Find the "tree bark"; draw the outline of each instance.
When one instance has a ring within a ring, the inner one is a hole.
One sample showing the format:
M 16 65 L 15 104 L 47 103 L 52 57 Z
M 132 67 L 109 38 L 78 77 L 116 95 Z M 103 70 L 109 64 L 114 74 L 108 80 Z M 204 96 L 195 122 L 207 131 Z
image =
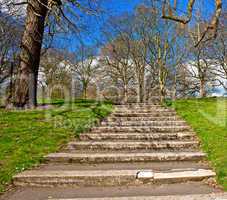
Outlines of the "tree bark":
M 48 0 L 39 0 L 41 1 L 33 0 L 28 1 L 26 22 L 21 44 L 20 60 L 19 65 L 19 73 L 17 79 L 16 86 L 15 103 L 14 101 L 15 106 L 20 108 L 27 107 L 33 107 L 37 106 L 37 102 L 36 98 L 37 94 L 37 87 L 38 73 L 40 60 L 40 56 L 42 44 L 44 30 L 45 20 L 47 12 L 47 8 Z
M 172 94 L 172 99 L 175 100 L 176 100 L 177 88 L 177 76 L 175 73 L 174 77 L 174 81 L 172 91 L 173 89 Z
M 128 88 L 126 83 L 124 86 L 124 92 L 123 90 L 124 94 L 124 97 L 123 102 L 126 103 L 128 102 Z
M 10 79 L 9 88 L 9 92 L 7 97 L 6 106 L 7 108 L 11 108 L 12 106 L 13 89 L 13 76 L 14 68 L 14 64 L 15 63 L 11 62 L 10 67 Z
M 165 87 L 167 75 L 167 72 L 165 68 L 162 64 L 160 64 L 159 75 L 159 79 L 160 95 L 160 100 L 161 104 L 163 104 L 165 99 L 166 91 L 166 87 Z
M 141 83 L 139 85 L 139 103 L 143 103 L 144 101 L 144 85 L 145 84 Z
M 205 84 L 205 82 L 202 78 L 200 81 L 200 96 L 201 98 L 206 97 Z
M 144 92 L 145 88 L 144 75 L 144 71 L 142 71 L 141 73 L 140 71 L 138 82 L 138 99 L 139 103 L 144 103 L 144 94 L 145 90 Z
M 86 99 L 87 99 L 87 94 L 88 84 L 86 83 L 84 83 L 83 88 L 83 98 Z
M 165 87 L 163 82 L 161 80 L 160 82 L 160 99 L 161 105 L 164 101 L 165 97 Z

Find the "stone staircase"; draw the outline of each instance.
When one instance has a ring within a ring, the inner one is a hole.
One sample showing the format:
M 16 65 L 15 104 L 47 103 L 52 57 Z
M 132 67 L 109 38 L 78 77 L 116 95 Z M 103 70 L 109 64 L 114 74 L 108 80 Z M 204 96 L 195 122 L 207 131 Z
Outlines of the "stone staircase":
M 122 197 L 129 197 L 141 195 L 151 196 L 194 194 L 208 194 L 212 192 L 216 192 L 216 189 L 208 185 L 215 176 L 215 174 L 210 168 L 206 161 L 206 155 L 200 151 L 198 138 L 190 127 L 183 120 L 179 118 L 174 110 L 165 108 L 159 105 L 143 104 L 116 105 L 114 112 L 97 127 L 92 128 L 90 132 L 82 134 L 80 138 L 70 142 L 61 152 L 49 154 L 45 157 L 46 162 L 38 168 L 22 172 L 14 177 L 14 183 L 16 186 L 33 187 L 33 192 L 41 188 L 44 194 L 41 199 L 46 198 L 52 193 L 53 198 L 65 199 L 70 198 L 86 199 L 86 197 L 98 198 L 105 197 L 114 197 L 119 200 Z M 63 192 L 58 193 L 59 189 Z

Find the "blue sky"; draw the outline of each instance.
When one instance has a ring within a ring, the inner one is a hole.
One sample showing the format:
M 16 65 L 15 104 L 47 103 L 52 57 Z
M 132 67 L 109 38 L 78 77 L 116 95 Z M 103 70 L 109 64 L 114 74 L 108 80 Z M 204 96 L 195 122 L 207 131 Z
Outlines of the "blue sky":
M 96 40 L 102 40 L 101 35 L 101 29 L 106 20 L 111 17 L 121 15 L 126 12 L 131 13 L 133 12 L 136 7 L 144 2 L 144 0 L 103 0 L 102 5 L 103 12 L 97 17 L 91 16 L 87 17 L 89 16 L 83 18 L 84 22 L 88 27 L 89 33 L 86 33 L 82 34 L 83 41 L 87 44 L 94 44 Z M 195 7 L 198 8 L 202 8 L 203 12 L 202 17 L 208 21 L 209 21 L 212 16 L 215 6 L 214 0 L 196 0 L 197 3 L 196 3 Z M 70 51 L 74 51 L 77 47 L 78 43 L 78 38 L 73 35 L 67 34 L 69 35 L 65 35 L 63 39 L 57 39 L 56 42 L 57 46 L 62 48 L 66 48 Z M 185 15 L 187 11 L 187 4 L 188 0 L 178 0 L 178 2 L 177 11 L 179 15 Z M 192 23 L 196 21 L 196 12 L 197 14 L 196 8 L 193 12 Z M 161 2 L 164 0 L 155 0 Z
M 97 40 L 101 40 L 101 29 L 106 20 L 111 17 L 120 15 L 126 12 L 131 13 L 132 13 L 137 6 L 143 2 L 140 0 L 103 0 L 102 7 L 102 12 L 97 17 L 93 16 L 87 16 L 83 19 L 86 24 L 89 28 L 89 33 L 86 33 L 82 34 L 83 41 L 87 44 L 94 44 L 96 39 Z M 75 51 L 74 50 L 78 44 L 78 39 L 75 35 L 71 35 L 69 34 L 64 36 L 64 38 L 59 40 L 59 37 L 57 40 L 57 45 L 61 47 L 65 47 L 71 51 Z

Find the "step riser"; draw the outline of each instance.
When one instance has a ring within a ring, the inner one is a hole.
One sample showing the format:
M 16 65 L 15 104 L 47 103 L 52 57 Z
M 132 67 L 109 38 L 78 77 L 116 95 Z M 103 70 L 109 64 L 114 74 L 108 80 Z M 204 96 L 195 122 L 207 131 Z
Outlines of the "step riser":
M 214 176 L 214 175 L 209 169 L 209 172 L 202 173 L 195 175 L 187 172 L 183 172 L 183 177 L 181 172 L 177 175 L 169 175 L 169 173 L 155 173 L 152 175 L 145 178 L 137 177 L 139 171 L 131 172 L 123 174 L 117 175 L 96 175 L 95 174 L 91 176 L 87 175 L 79 176 L 75 175 L 69 176 L 46 176 L 48 175 L 42 176 L 43 175 L 38 176 L 16 177 L 14 179 L 14 185 L 19 186 L 29 186 L 48 187 L 67 186 L 84 187 L 89 187 L 96 186 L 94 187 L 115 186 L 132 186 L 148 184 L 158 184 L 167 183 L 169 184 L 174 183 L 178 183 L 190 181 L 202 181 Z
M 155 109 L 166 108 L 160 105 L 116 105 L 115 108 L 118 109 Z
M 91 187 L 95 187 L 116 186 L 121 186 L 126 185 L 130 186 L 137 185 L 141 185 L 144 183 L 141 181 L 136 180 L 134 176 L 128 177 L 91 177 L 83 178 L 85 177 L 79 178 L 81 177 L 71 178 L 28 178 L 14 181 L 14 185 L 19 186 L 24 186 L 43 187 Z
M 112 126 L 110 127 L 115 126 L 185 126 L 186 124 L 186 122 L 181 121 L 177 122 L 176 120 L 176 122 L 172 121 L 167 122 L 163 121 L 151 121 L 153 122 L 145 121 L 138 122 L 134 121 L 130 121 L 132 122 L 103 122 L 102 121 L 101 126 Z
M 55 178 L 57 179 L 34 178 L 22 180 L 15 180 L 14 183 L 15 186 L 19 186 L 23 187 L 27 186 L 32 187 L 79 187 L 77 188 L 84 187 L 94 187 L 123 186 L 133 186 L 157 184 L 165 184 L 184 183 L 190 181 L 204 181 L 209 179 L 210 177 L 187 178 L 172 179 L 162 180 L 155 180 L 155 181 L 151 179 L 141 180 L 135 179 L 134 177 L 116 178 L 111 177 L 109 178 L 101 178 L 93 179 L 89 177 L 89 178 L 85 179 L 81 179 L 77 178 L 73 179 L 65 179 Z
M 130 114 L 145 114 L 149 115 L 149 114 L 153 115 L 154 113 L 154 115 L 159 114 L 163 114 L 167 113 L 169 114 L 176 115 L 176 112 L 175 111 L 165 110 L 137 110 L 139 111 L 135 110 L 123 110 L 121 111 L 114 111 L 114 113 L 112 113 L 116 115 L 123 114 L 125 115 Z
M 154 144 L 150 143 L 151 144 L 130 144 L 132 145 L 126 144 L 116 144 L 112 145 L 103 143 L 101 144 L 80 144 L 82 143 L 72 144 L 74 143 L 69 144 L 68 149 L 69 150 L 109 150 L 113 151 L 128 150 L 168 150 L 173 151 L 178 150 L 190 151 L 199 149 L 198 148 L 198 143 L 194 143 L 193 142 L 189 143 L 171 144 L 162 144 L 158 143 Z
M 170 133 L 186 131 L 190 131 L 190 127 L 185 126 L 181 127 L 182 126 L 176 127 L 172 126 L 174 127 L 167 127 L 169 128 L 161 127 L 100 127 L 94 128 L 93 127 L 92 132 L 96 133 L 111 132 L 123 132 L 136 133 L 134 132 L 141 133 L 151 133 L 156 132 L 163 133 L 170 132 Z
M 159 140 L 157 141 L 166 140 L 192 140 L 196 139 L 196 136 L 191 134 L 165 134 L 167 133 L 161 134 L 124 134 L 120 133 L 122 134 L 81 134 L 80 139 L 84 141 L 90 141 L 94 140 L 98 141 L 105 140 L 112 140 L 116 141 L 121 140 L 132 140 L 147 141 L 152 140 L 150 141 Z
M 227 198 L 227 193 L 224 193 L 219 191 L 218 193 L 204 194 L 194 194 L 188 195 L 190 194 L 184 195 L 180 195 L 178 194 L 169 196 L 137 196 L 119 197 L 114 197 L 88 198 L 82 198 L 64 199 L 50 199 L 53 200 L 226 200 Z
M 176 114 L 176 111 L 169 109 L 119 109 L 121 110 L 115 109 L 114 112 L 115 113 L 119 114 L 120 112 L 120 114 L 125 113 L 162 113 L 167 112 Z
M 114 113 L 110 116 L 117 117 L 172 117 L 176 115 L 176 113 L 166 112 L 161 112 L 163 113 L 158 112 L 156 113 Z
M 152 121 L 162 122 L 165 121 L 176 121 L 180 119 L 180 118 L 176 116 L 174 117 L 109 117 L 105 120 L 103 121 L 106 122 L 136 122 L 141 121 L 139 122 Z
M 201 161 L 205 159 L 205 156 L 201 155 L 197 155 L 199 156 L 174 156 L 162 157 L 158 156 L 154 157 L 150 156 L 133 156 L 117 157 L 104 157 L 106 156 L 100 157 L 85 157 L 87 156 L 81 157 L 66 157 L 62 156 L 56 157 L 48 157 L 46 158 L 46 162 L 59 163 L 87 163 L 91 164 L 108 163 L 120 163 L 139 162 L 164 162 L 183 161 Z
M 119 108 L 121 107 L 115 107 L 114 111 L 120 112 L 127 111 L 155 111 L 159 110 L 164 111 L 175 111 L 174 109 L 161 107 L 125 107 Z

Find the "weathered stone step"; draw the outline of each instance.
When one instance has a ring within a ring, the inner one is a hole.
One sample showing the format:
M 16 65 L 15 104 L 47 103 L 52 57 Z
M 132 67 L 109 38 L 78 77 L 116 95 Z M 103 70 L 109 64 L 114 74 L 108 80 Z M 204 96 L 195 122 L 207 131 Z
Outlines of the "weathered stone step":
M 172 108 L 159 107 L 153 108 L 145 108 L 147 107 L 142 108 L 144 107 L 136 108 L 137 107 L 133 108 L 124 107 L 120 108 L 116 107 L 114 109 L 115 112 L 163 112 L 167 111 L 174 112 L 176 111 Z
M 64 198 L 56 199 L 51 199 L 54 200 L 223 200 L 227 199 L 227 193 L 223 193 L 225 192 L 221 193 L 216 193 L 202 194 L 180 195 L 174 195 L 168 196 L 170 195 L 160 196 L 137 196 L 119 197 L 106 197 L 88 198 L 77 198 L 71 199 L 73 198 L 67 199 L 62 199 Z
M 107 122 L 103 121 L 102 123 L 101 121 L 101 126 L 184 126 L 188 124 L 184 121 L 132 121 L 116 122 Z
M 185 169 L 181 170 L 179 169 L 175 170 L 171 170 L 163 172 L 156 172 L 149 169 L 143 170 L 111 170 L 85 171 L 81 170 L 77 171 L 54 171 L 36 170 L 26 171 L 14 176 L 13 183 L 17 186 L 42 186 L 40 187 L 49 186 L 75 186 L 79 187 L 88 186 L 102 186 L 100 187 L 109 186 L 132 185 L 152 184 L 157 183 L 175 183 L 189 181 L 199 181 L 210 178 L 215 176 L 215 173 L 213 171 L 205 169 Z
M 84 170 L 89 170 L 87 171 L 94 170 L 134 170 L 151 169 L 154 171 L 167 171 L 173 169 L 211 169 L 208 163 L 203 160 L 196 160 L 194 161 L 190 160 L 187 160 L 183 161 L 160 161 L 138 162 L 110 162 L 100 163 L 102 162 L 94 163 L 84 163 L 74 162 L 70 163 L 64 162 L 47 162 L 36 168 L 36 170 L 39 169 L 51 171 L 57 171 L 61 170 L 65 171 Z M 80 152 L 76 152 L 74 153 L 83 154 L 87 154 L 82 151 Z M 111 154 L 117 153 L 119 152 L 111 152 Z M 97 154 L 92 152 L 88 154 Z M 125 152 L 124 153 L 128 154 L 131 152 Z M 167 153 L 172 153 L 170 152 L 164 152 Z M 123 153 L 122 151 L 121 154 Z M 183 152 L 186 153 L 188 152 Z M 194 152 L 189 152 L 192 153 Z M 101 153 L 96 153 L 99 154 Z
M 142 149 L 163 150 L 163 149 L 174 150 L 184 149 L 184 150 L 188 151 L 197 149 L 199 145 L 199 141 L 153 141 L 149 142 L 145 141 L 119 141 L 115 142 L 103 141 L 80 141 L 78 142 L 70 142 L 68 145 L 68 149 L 71 150 L 80 150 L 85 149 L 85 150 L 89 149 L 108 150 L 125 150 Z
M 145 109 L 160 108 L 166 108 L 160 105 L 148 104 L 125 104 L 123 105 L 115 105 L 115 108 L 120 109 L 126 109 L 124 108 L 129 109 L 140 109 L 147 108 Z
M 131 103 L 121 104 L 116 104 L 116 106 L 161 106 L 164 107 L 160 104 L 155 104 L 151 102 L 146 102 L 142 103 L 136 102 L 135 103 Z
M 180 200 L 190 200 L 187 198 L 184 199 L 185 195 L 190 195 L 193 200 L 223 200 L 227 198 L 222 195 L 218 194 L 222 192 L 221 190 L 210 186 L 204 182 L 192 182 L 169 184 L 164 184 L 150 185 L 148 184 L 144 185 L 126 186 L 94 187 L 81 187 L 78 189 L 74 187 L 37 187 L 20 187 L 8 193 L 3 194 L 2 199 L 7 200 L 39 200 L 56 199 L 60 199 L 64 198 L 68 200 L 74 198 L 81 198 L 84 200 L 92 200 L 92 198 L 102 198 L 106 197 L 113 198 L 117 200 L 121 200 L 122 197 L 127 198 L 136 197 L 140 200 L 144 199 L 139 197 L 154 197 L 154 200 L 158 200 L 159 196 L 164 196 L 170 200 L 177 200 L 179 199 L 174 197 L 179 195 L 182 197 Z M 195 194 L 199 195 L 202 198 L 198 198 L 193 199 Z M 212 198 L 205 198 L 209 193 Z M 172 198 L 166 195 L 173 195 Z
M 124 140 L 137 140 L 139 141 L 144 140 L 148 141 L 149 140 L 192 140 L 197 139 L 197 137 L 194 133 L 190 132 L 169 133 L 129 133 L 125 132 L 127 133 L 85 133 L 80 135 L 80 139 L 85 141 L 90 140 L 97 140 L 95 141 L 102 140 L 109 140 L 113 141 Z
M 169 113 L 176 114 L 176 111 L 175 110 L 162 108 L 163 109 L 151 109 L 153 110 L 149 109 L 130 109 L 132 110 L 128 109 L 119 109 L 121 110 L 116 109 L 114 110 L 114 114 L 135 114 L 139 113 L 137 114 L 143 113 L 147 114 L 158 113 L 164 113 L 168 112 Z
M 167 117 L 109 117 L 103 121 L 106 122 L 123 122 L 134 121 L 132 122 L 138 121 L 136 122 L 141 121 L 139 122 L 146 121 L 177 121 L 182 120 L 177 116 L 171 116 Z
M 159 112 L 145 113 L 113 113 L 109 116 L 114 117 L 171 117 L 176 115 L 176 113 L 174 112 L 167 111 L 163 112 Z
M 104 163 L 129 162 L 154 162 L 160 161 L 158 162 L 175 161 L 196 161 L 203 160 L 206 156 L 207 155 L 201 152 L 164 152 L 162 153 L 97 153 L 93 154 L 81 153 L 53 153 L 46 156 L 45 159 L 48 161 L 54 162 L 73 163 Z
M 174 132 L 191 131 L 191 128 L 188 126 L 126 126 L 122 127 L 116 126 L 108 127 L 110 126 L 105 126 L 101 127 L 96 127 L 91 129 L 91 132 L 97 133 L 110 132 L 133 132 L 144 133 L 161 132 L 169 132 L 173 133 Z

